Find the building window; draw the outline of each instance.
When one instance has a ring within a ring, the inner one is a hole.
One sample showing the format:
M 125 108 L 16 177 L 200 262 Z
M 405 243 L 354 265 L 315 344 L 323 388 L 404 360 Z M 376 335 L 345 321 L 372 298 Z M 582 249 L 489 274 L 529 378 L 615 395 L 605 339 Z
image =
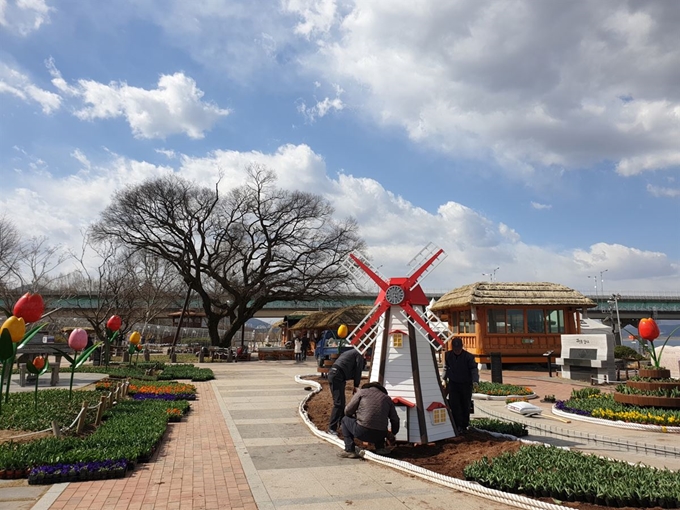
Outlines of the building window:
M 524 314 L 522 309 L 507 309 L 507 333 L 524 333 Z
M 446 423 L 446 420 L 447 412 L 446 408 L 440 408 L 438 409 L 434 409 L 433 412 L 433 424 L 438 425 L 436 424 L 441 424 Z
M 402 333 L 396 332 L 395 332 L 392 337 L 392 341 L 394 349 L 395 348 L 402 348 L 403 346 L 403 337 Z
M 505 309 L 488 309 L 487 312 L 487 327 L 488 333 L 492 334 L 505 333 Z
M 457 313 L 458 321 L 458 327 L 456 333 L 475 333 L 475 326 L 474 322 L 472 318 L 471 310 L 465 310 Z
M 535 333 L 544 334 L 546 330 L 545 326 L 544 311 L 535 309 L 527 309 L 527 321 L 528 333 Z
M 547 329 L 549 333 L 559 333 L 561 334 L 565 332 L 564 317 L 564 310 L 546 310 L 546 321 Z

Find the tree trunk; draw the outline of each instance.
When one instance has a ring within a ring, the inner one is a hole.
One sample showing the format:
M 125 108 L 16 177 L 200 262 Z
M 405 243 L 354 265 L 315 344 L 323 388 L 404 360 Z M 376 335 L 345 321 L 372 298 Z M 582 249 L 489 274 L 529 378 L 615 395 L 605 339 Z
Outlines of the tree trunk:
M 208 325 L 208 331 L 211 343 L 211 345 L 216 347 L 221 346 L 221 344 L 218 329 L 220 318 L 210 315 L 207 317 Z

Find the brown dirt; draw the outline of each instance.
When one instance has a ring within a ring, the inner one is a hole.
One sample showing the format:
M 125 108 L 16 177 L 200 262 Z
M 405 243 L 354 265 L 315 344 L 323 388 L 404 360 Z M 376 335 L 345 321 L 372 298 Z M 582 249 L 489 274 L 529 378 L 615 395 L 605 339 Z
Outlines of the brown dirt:
M 506 452 L 516 451 L 521 446 L 519 441 L 513 441 L 494 437 L 487 434 L 473 431 L 461 436 L 425 445 L 412 445 L 398 444 L 391 453 L 390 457 L 410 463 L 441 474 L 461 479 L 465 479 L 463 472 L 464 467 L 470 463 L 483 457 L 492 458 Z M 306 410 L 310 419 L 319 430 L 327 430 L 332 406 L 332 399 L 327 380 L 319 378 L 311 378 L 322 385 L 322 391 L 312 396 L 307 403 Z M 611 507 L 608 507 L 580 502 L 559 502 L 562 506 L 587 510 L 603 510 Z M 346 392 L 347 402 L 352 398 L 351 383 Z M 372 449 L 372 445 L 356 441 L 359 447 Z M 551 498 L 534 498 L 550 503 L 557 503 Z M 619 510 L 633 510 L 629 506 Z M 660 510 L 659 506 L 650 510 Z

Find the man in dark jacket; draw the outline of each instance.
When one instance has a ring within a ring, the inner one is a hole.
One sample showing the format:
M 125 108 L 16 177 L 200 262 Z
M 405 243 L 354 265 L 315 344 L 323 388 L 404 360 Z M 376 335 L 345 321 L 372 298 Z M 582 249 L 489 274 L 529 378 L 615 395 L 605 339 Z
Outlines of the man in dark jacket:
M 473 384 L 479 383 L 479 374 L 476 361 L 473 355 L 463 349 L 463 343 L 461 337 L 453 337 L 452 342 L 452 350 L 447 352 L 445 356 L 445 377 L 448 381 L 449 404 L 459 433 L 464 433 L 469 425 L 470 417 L 470 408 L 472 396 Z
M 399 431 L 400 424 L 394 403 L 383 386 L 377 382 L 365 383 L 360 390 L 355 394 L 344 410 L 345 415 L 342 419 L 342 429 L 345 446 L 344 452 L 337 454 L 343 458 L 360 458 L 355 447 L 354 438 L 375 444 L 377 454 L 385 454 L 390 452 L 385 449 L 385 440 L 388 435 L 393 438 Z M 386 428 L 389 419 L 391 431 Z
M 344 411 L 346 403 L 345 392 L 346 381 L 353 380 L 354 384 L 354 394 L 358 390 L 364 366 L 364 358 L 358 350 L 353 348 L 344 352 L 338 357 L 329 371 L 328 378 L 330 389 L 333 399 L 333 407 L 330 418 L 329 427 L 329 433 L 337 436 L 337 430 L 344 415 Z

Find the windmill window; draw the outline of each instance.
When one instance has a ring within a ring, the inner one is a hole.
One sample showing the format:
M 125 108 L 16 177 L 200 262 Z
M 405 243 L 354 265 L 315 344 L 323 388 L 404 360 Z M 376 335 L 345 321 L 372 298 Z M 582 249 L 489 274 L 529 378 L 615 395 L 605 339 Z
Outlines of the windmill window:
M 446 409 L 439 408 L 441 409 L 434 409 L 433 412 L 433 422 L 435 425 L 439 424 L 446 423 L 446 419 L 447 415 Z
M 402 348 L 403 346 L 403 337 L 402 333 L 394 333 L 392 339 L 393 347 L 396 348 Z

